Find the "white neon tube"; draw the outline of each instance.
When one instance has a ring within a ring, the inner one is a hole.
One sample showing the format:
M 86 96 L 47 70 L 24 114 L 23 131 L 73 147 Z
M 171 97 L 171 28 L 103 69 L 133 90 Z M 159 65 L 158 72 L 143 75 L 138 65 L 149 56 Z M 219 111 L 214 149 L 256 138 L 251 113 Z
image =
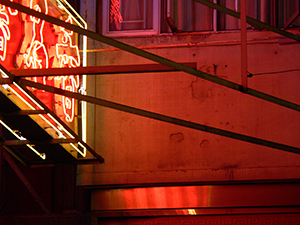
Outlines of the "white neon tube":
M 1 120 L 0 119 L 0 123 L 9 131 L 17 138 L 20 140 L 27 140 L 27 139 L 19 135 L 6 124 Z M 27 144 L 25 145 L 29 148 L 36 154 L 44 160 L 46 159 L 46 155 L 45 153 L 41 153 L 39 152 L 32 146 L 35 146 L 31 144 Z
M 85 20 L 78 14 L 76 10 L 74 10 L 72 6 L 65 0 L 57 0 L 57 2 L 61 8 L 67 12 L 77 24 L 79 26 L 82 28 L 87 29 L 87 24 Z M 82 124 L 82 139 L 85 143 L 87 140 L 87 133 L 86 129 L 87 125 L 87 105 L 85 101 L 82 101 L 81 104 L 82 120 L 81 118 Z M 83 44 L 82 42 L 83 51 L 82 66 L 85 67 L 87 66 L 87 36 L 83 36 Z M 87 86 L 87 77 L 86 75 L 82 75 L 82 87 L 83 91 L 81 91 L 81 94 L 85 94 Z M 73 13 L 79 18 L 80 22 L 76 19 L 64 5 L 65 3 L 69 9 L 70 8 Z M 85 146 L 84 148 L 84 152 L 86 152 Z
M 59 138 L 66 139 L 67 137 L 55 126 L 47 119 L 41 114 L 38 115 L 49 125 L 59 134 Z M 52 115 L 48 113 L 47 115 L 66 133 L 71 137 L 69 138 L 75 139 L 75 137 L 62 126 Z M 18 85 L 15 82 L 14 84 L 18 89 L 34 102 L 39 108 L 43 110 L 43 107 L 41 106 Z M 16 92 L 13 88 L 9 87 L 12 92 L 18 97 L 28 106 L 33 110 L 35 110 L 35 108 L 30 104 L 21 96 Z M 86 157 L 86 148 L 84 148 L 83 152 L 78 149 L 73 143 L 70 143 L 70 144 L 78 153 L 84 157 Z M 38 156 L 42 157 L 41 155 Z M 79 141 L 78 145 L 80 143 Z M 35 152 L 37 152 L 36 149 Z M 31 148 L 32 150 L 32 147 Z

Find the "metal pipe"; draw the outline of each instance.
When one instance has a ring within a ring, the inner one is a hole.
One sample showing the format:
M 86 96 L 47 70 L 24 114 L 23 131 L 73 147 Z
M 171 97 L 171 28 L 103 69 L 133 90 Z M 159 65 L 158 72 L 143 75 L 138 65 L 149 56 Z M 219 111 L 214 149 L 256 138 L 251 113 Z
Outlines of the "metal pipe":
M 71 143 L 75 143 L 79 142 L 75 139 L 70 139 L 70 138 L 68 139 L 53 139 L 49 141 L 39 141 L 21 140 L 6 140 L 1 144 L 8 146 L 29 145 L 27 144 L 34 145 L 40 144 L 41 145 L 58 144 Z
M 18 81 L 19 85 L 33 87 L 47 91 L 56 94 L 62 95 L 102 106 L 113 109 L 137 115 L 177 125 L 197 130 L 230 138 L 247 142 L 277 149 L 289 152 L 300 154 L 300 148 L 295 147 L 282 144 L 262 139 L 249 136 L 228 131 L 188 121 L 164 115 L 136 108 L 113 102 L 90 96 L 80 94 L 68 91 L 58 88 L 31 81 L 24 79 L 19 79 Z
M 217 28 L 218 25 L 217 18 L 217 10 L 215 9 L 213 9 L 213 31 L 217 31 L 218 30 L 218 26 Z M 217 4 L 217 0 L 213 0 L 213 3 Z
M 240 16 L 241 14 L 241 76 L 243 92 L 247 92 L 248 84 L 247 78 L 248 80 L 247 73 L 247 33 L 246 14 L 246 0 L 240 0 L 240 5 L 241 11 Z
M 42 114 L 46 114 L 46 111 L 44 110 L 21 110 L 17 111 L 8 113 L 0 112 L 0 119 L 1 121 L 1 116 L 9 116 L 24 115 L 31 115 Z M 1 128 L 1 124 L 0 122 L 0 126 Z
M 136 73 L 159 72 L 165 72 L 176 71 L 174 68 L 168 67 L 161 64 L 137 64 L 133 65 L 123 65 L 101 66 L 78 67 L 72 68 L 58 68 L 36 69 L 21 69 L 11 70 L 10 72 L 13 76 L 22 77 L 50 76 L 60 76 L 74 74 L 80 75 L 85 74 L 108 74 L 131 73 Z M 183 65 L 186 65 L 192 68 L 196 68 L 197 63 L 183 63 Z

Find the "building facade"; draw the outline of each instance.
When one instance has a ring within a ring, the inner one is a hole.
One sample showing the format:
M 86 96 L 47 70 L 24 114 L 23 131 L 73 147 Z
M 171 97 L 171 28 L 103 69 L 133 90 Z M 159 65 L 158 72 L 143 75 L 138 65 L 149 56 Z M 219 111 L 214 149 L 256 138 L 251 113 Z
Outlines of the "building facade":
M 203 4 L 206 1 L 162 0 L 90 0 L 72 2 L 88 25 L 89 30 L 135 48 L 117 48 L 88 37 L 87 66 L 109 66 L 134 68 L 143 64 L 144 70 L 87 75 L 87 95 L 108 101 L 117 105 L 115 109 L 91 103 L 87 105 L 87 142 L 106 162 L 102 164 L 59 166 L 37 170 L 20 166 L 51 212 L 48 216 L 21 184 L 9 182 L 9 178 L 18 181 L 7 162 L 3 164 L 5 185 L 3 189 L 1 219 L 4 225 L 16 221 L 20 224 L 39 223 L 60 224 L 245 224 L 300 224 L 299 159 L 300 142 L 299 89 L 299 42 L 291 37 L 299 36 L 298 1 L 246 1 L 247 15 L 264 23 L 267 29 L 251 23 L 247 23 L 246 62 L 242 62 L 241 20 Z M 237 13 L 241 7 L 239 1 L 212 1 Z M 158 62 L 173 65 L 178 71 L 155 69 Z M 287 33 L 278 33 L 277 28 Z M 245 80 L 245 70 L 247 85 L 242 85 Z

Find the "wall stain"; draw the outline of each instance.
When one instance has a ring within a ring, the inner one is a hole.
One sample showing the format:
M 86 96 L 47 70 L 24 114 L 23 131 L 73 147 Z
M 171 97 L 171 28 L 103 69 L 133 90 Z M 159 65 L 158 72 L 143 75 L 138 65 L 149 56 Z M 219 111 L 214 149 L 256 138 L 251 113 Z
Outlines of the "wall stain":
M 202 142 L 200 143 L 200 147 L 203 148 L 208 148 L 209 146 L 209 141 L 206 139 L 202 140 Z
M 202 102 L 209 98 L 213 98 L 215 94 L 214 93 L 213 88 L 212 86 L 208 87 L 206 83 L 205 85 L 203 81 L 196 78 L 196 80 L 192 81 L 190 85 L 191 89 L 191 94 L 193 99 L 196 99 Z
M 234 176 L 235 172 L 239 167 L 239 164 L 230 165 L 228 164 L 224 164 L 220 166 L 220 170 L 224 170 L 225 172 L 225 176 L 230 180 L 234 180 Z
M 184 136 L 183 133 L 180 132 L 176 133 L 170 134 L 169 138 L 171 141 L 172 142 L 177 142 L 178 143 L 184 140 Z
M 217 65 L 213 64 L 213 70 L 215 76 L 217 73 Z

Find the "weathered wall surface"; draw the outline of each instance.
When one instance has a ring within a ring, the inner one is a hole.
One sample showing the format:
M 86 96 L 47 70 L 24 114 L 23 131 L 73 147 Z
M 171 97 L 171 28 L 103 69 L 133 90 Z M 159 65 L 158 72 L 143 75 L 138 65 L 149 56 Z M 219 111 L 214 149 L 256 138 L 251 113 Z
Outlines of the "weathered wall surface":
M 300 155 L 257 145 L 146 118 L 98 106 L 94 106 L 95 114 L 89 117 L 88 140 L 98 153 L 105 158 L 105 164 L 83 166 L 79 168 L 78 181 L 80 185 L 118 185 L 208 182 L 213 181 L 227 181 L 289 179 L 299 178 Z M 96 97 L 138 108 L 246 135 L 293 146 L 300 147 L 300 113 L 221 86 L 182 72 L 127 74 L 96 76 L 95 82 L 90 82 L 90 88 L 95 91 Z M 118 38 L 120 40 L 166 58 L 179 62 L 197 62 L 197 69 L 240 84 L 240 35 L 237 31 L 224 33 L 173 35 L 126 38 Z M 265 31 L 249 31 L 248 36 L 248 71 L 254 75 L 248 81 L 251 88 L 300 104 L 299 85 L 300 81 L 299 70 L 300 44 L 284 44 L 281 36 Z M 123 65 L 153 62 L 123 51 L 98 43 L 93 46 L 99 50 L 95 55 L 94 61 L 89 60 L 90 65 Z M 271 73 L 278 71 L 288 71 L 283 73 Z

